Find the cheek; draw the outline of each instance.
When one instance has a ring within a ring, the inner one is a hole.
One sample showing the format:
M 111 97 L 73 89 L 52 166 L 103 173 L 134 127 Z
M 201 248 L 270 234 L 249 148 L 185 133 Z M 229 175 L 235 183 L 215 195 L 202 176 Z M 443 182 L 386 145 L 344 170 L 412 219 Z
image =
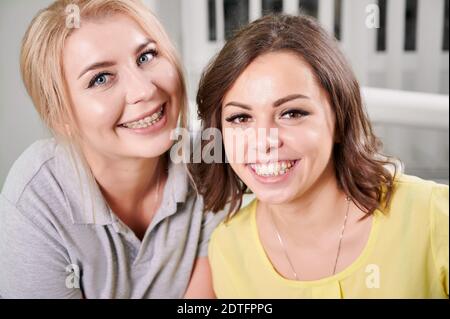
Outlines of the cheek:
M 329 153 L 333 143 L 333 135 L 326 125 L 318 125 L 314 123 L 309 123 L 309 124 L 292 129 L 286 130 L 282 132 L 282 137 L 285 143 L 295 150 L 299 152 L 304 156 L 319 156 L 323 153 Z
M 222 131 L 223 137 L 224 149 L 228 160 L 234 169 L 233 164 L 235 161 L 235 150 L 236 148 L 234 135 L 231 133 L 231 129 L 228 128 L 223 126 L 224 130 Z
M 121 114 L 120 96 L 115 94 L 113 90 L 100 93 L 95 97 L 87 95 L 77 95 L 73 100 L 74 110 L 81 129 L 85 129 L 92 128 L 96 129 L 104 127 L 114 127 Z
M 159 60 L 157 65 L 152 69 L 150 73 L 155 84 L 168 94 L 170 96 L 179 100 L 180 96 L 180 80 L 179 75 L 175 66 L 170 63 L 170 61 L 163 57 Z

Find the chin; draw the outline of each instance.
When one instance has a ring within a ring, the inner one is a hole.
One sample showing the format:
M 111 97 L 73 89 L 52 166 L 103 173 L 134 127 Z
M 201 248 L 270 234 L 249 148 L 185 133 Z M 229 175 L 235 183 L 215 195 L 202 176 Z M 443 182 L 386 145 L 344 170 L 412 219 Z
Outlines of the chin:
M 258 201 L 269 204 L 274 205 L 278 205 L 287 203 L 291 201 L 295 196 L 289 192 L 286 191 L 286 189 L 267 189 L 263 190 L 254 188 L 254 189 L 250 188 L 254 194 Z
M 167 139 L 165 135 L 160 138 L 156 139 L 149 143 L 141 142 L 136 145 L 134 142 L 133 148 L 129 149 L 128 153 L 133 157 L 146 158 L 155 158 L 160 156 L 164 154 L 169 151 L 172 146 L 174 142 L 170 140 L 169 136 L 171 135 L 167 134 Z

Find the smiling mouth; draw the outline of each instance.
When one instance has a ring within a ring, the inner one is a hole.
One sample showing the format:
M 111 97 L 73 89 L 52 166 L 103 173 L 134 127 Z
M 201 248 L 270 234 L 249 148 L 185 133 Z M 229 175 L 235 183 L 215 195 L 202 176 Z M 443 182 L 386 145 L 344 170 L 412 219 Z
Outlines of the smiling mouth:
M 156 112 L 136 121 L 125 123 L 118 126 L 121 127 L 131 129 L 141 129 L 149 127 L 156 124 L 157 123 L 163 118 L 165 113 L 166 103 L 164 103 Z
M 266 177 L 271 177 L 285 175 L 296 165 L 299 160 L 282 160 L 284 161 L 271 162 L 267 163 L 249 164 L 248 165 L 253 171 L 253 172 L 259 176 Z

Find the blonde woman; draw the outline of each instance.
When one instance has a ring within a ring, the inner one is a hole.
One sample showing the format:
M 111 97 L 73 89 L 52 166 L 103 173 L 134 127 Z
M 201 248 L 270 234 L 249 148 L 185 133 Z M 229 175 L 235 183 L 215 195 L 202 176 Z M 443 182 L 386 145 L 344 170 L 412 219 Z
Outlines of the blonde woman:
M 203 202 L 191 190 L 184 165 L 172 164 L 167 154 L 172 144 L 170 134 L 181 116 L 181 123 L 185 122 L 186 100 L 183 76 L 173 48 L 161 25 L 142 3 L 132 0 L 55 1 L 35 17 L 24 37 L 21 55 L 21 71 L 26 88 L 40 116 L 56 138 L 37 142 L 27 149 L 15 163 L 5 183 L 0 199 L 0 296 L 4 298 L 165 298 L 213 297 L 207 256 L 207 245 L 210 233 L 219 221 L 220 215 L 203 214 Z M 68 12 L 76 15 L 68 18 Z

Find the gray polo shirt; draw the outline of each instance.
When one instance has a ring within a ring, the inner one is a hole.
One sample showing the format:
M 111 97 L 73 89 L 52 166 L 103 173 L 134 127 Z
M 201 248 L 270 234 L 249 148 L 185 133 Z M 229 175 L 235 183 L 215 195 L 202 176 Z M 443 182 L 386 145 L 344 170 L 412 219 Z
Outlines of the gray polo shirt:
M 141 242 L 129 228 L 117 218 L 106 203 L 97 185 L 89 182 L 84 170 L 77 169 L 68 153 L 67 148 L 50 139 L 36 142 L 23 153 L 13 166 L 4 185 L 0 198 L 0 297 L 6 298 L 183 298 L 196 258 L 207 255 L 207 246 L 211 232 L 224 216 L 223 212 L 215 215 L 211 213 L 204 214 L 202 198 L 196 195 L 189 185 L 184 165 L 171 163 L 161 205 Z

